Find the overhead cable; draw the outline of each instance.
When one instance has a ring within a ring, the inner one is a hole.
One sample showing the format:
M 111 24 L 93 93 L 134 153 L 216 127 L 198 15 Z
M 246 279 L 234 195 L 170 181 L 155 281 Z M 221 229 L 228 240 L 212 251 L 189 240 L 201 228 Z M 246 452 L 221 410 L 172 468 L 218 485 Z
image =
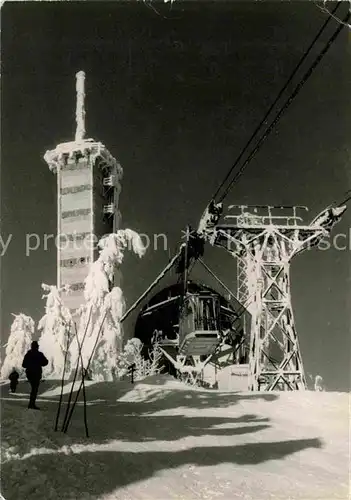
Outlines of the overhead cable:
M 282 88 L 266 113 L 261 121 L 256 128 L 246 144 L 232 166 L 213 196 L 212 198 L 214 201 L 225 184 L 247 150 L 267 120 L 272 111 L 293 79 L 304 62 L 308 56 L 315 44 L 323 33 L 331 19 L 332 18 L 328 17 L 307 49 L 303 55 L 288 79 L 286 83 Z M 334 14 L 342 2 L 340 0 L 334 9 L 332 13 Z
M 243 173 L 246 167 L 261 147 L 266 139 L 269 135 L 284 113 L 293 101 L 318 65 L 333 43 L 345 25 L 340 23 L 338 27 L 314 61 L 292 93 L 278 113 L 273 121 L 256 145 L 255 147 L 244 163 L 234 177 L 225 191 L 219 199 L 220 203 L 225 198 L 238 179 Z M 349 11 L 342 22 L 346 23 L 350 19 L 351 14 Z

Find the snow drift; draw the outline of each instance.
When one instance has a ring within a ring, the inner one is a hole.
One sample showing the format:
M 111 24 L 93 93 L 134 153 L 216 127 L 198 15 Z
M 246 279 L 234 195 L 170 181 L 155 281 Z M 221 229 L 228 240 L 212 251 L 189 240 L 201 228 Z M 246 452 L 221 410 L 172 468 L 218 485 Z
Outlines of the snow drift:
M 269 393 L 232 393 L 190 388 L 167 376 L 155 376 L 133 386 L 128 382 L 90 382 L 87 388 L 90 439 L 84 438 L 82 407 L 77 408 L 67 435 L 53 430 L 60 384 L 49 381 L 43 383 L 38 401 L 42 412 L 31 412 L 25 409 L 28 389 L 25 382 L 20 382 L 19 395 L 9 396 L 3 390 L 2 493 L 7 500 L 22 498 L 29 500 L 74 500 L 152 500 L 176 499 L 315 500 L 347 499 L 349 492 L 349 394 L 319 392 Z

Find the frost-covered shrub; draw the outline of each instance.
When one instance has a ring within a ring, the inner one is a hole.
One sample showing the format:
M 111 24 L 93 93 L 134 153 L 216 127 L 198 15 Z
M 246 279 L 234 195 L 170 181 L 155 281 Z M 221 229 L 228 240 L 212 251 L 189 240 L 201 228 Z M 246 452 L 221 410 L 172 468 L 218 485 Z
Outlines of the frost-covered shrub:
M 317 391 L 325 391 L 324 383 L 323 379 L 320 375 L 316 375 L 314 383 L 314 390 Z
M 135 338 L 128 340 L 128 341 L 124 349 L 118 358 L 117 363 L 117 374 L 121 377 L 127 374 L 129 367 L 135 365 L 134 380 L 140 380 L 148 376 L 155 375 L 159 373 L 161 369 L 160 364 L 162 357 L 162 353 L 157 342 L 152 347 L 149 352 L 149 359 L 147 359 L 142 355 L 143 345 L 139 339 Z

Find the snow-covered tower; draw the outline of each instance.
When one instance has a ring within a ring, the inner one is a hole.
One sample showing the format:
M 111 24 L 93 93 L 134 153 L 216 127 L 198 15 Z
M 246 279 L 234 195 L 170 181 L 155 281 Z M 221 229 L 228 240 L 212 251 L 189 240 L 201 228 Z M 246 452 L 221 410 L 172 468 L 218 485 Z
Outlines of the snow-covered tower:
M 312 246 L 316 245 L 324 237 L 328 237 L 332 228 L 340 219 L 347 206 L 329 207 L 318 215 L 309 225 L 301 223 L 303 219 L 297 215 L 297 210 L 307 207 L 233 206 L 229 208 L 240 209 L 238 214 L 225 216 L 228 223 L 216 226 L 214 243 L 224 247 L 239 260 L 237 281 L 238 298 L 251 314 L 251 330 L 249 336 L 248 390 L 292 390 L 305 389 L 306 384 L 302 358 L 295 325 L 291 298 L 290 275 L 290 264 L 293 257 Z
M 57 173 L 57 285 L 60 290 L 65 284 L 70 286 L 70 293 L 62 298 L 65 304 L 72 312 L 83 303 L 84 280 L 87 276 L 90 264 L 98 257 L 97 241 L 104 235 L 116 231 L 120 223 L 120 214 L 118 207 L 123 171 L 119 163 L 102 143 L 85 137 L 85 73 L 81 71 L 76 74 L 76 90 L 77 94 L 76 117 L 77 128 L 74 141 L 59 144 L 56 148 L 45 153 L 44 158 L 52 172 Z

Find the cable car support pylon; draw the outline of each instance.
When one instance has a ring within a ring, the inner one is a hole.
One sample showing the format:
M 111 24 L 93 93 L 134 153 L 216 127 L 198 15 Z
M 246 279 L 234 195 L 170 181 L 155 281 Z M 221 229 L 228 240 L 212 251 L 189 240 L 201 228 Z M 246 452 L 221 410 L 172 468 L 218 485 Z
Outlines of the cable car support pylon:
M 242 263 L 240 281 L 240 286 L 248 294 L 253 294 L 254 298 L 247 306 L 251 316 L 248 389 L 254 391 L 291 390 L 306 389 L 306 383 L 301 354 L 293 315 L 289 274 L 291 259 L 299 253 L 317 244 L 324 237 L 328 236 L 333 227 L 340 219 L 347 206 L 327 208 L 308 225 L 301 224 L 302 218 L 297 215 L 297 211 L 307 207 L 232 206 L 238 213 L 225 216 L 227 223 L 217 225 L 215 229 L 216 236 L 214 244 L 223 247 Z

